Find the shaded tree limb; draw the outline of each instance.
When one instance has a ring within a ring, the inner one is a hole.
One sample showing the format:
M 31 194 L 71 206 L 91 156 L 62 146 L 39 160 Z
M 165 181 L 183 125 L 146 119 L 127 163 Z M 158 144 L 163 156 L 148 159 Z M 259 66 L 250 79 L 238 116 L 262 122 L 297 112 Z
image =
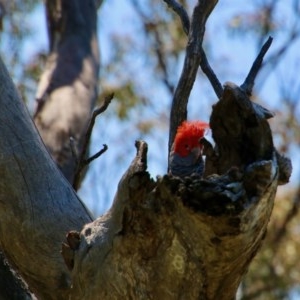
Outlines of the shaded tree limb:
M 190 30 L 190 20 L 188 15 L 185 9 L 181 4 L 174 0 L 163 0 L 167 5 L 171 7 L 174 12 L 177 13 L 180 18 L 184 32 L 188 35 Z
M 217 0 L 210 1 L 206 0 L 199 0 L 196 5 L 193 12 L 186 51 L 183 69 L 177 86 L 175 92 L 172 102 L 170 117 L 169 144 L 169 153 L 176 133 L 177 128 L 187 117 L 187 105 L 189 96 L 194 83 L 201 59 L 201 54 L 202 44 L 206 21 L 216 4 Z
M 70 185 L 60 172 L 47 151 L 23 103 L 19 98 L 18 93 L 15 89 L 6 69 L 1 60 L 0 65 L 0 79 L 1 83 L 0 90 L 0 130 L 1 134 L 0 153 L 0 236 L 1 246 L 10 264 L 19 272 L 36 296 L 41 299 L 68 299 L 70 286 L 70 275 L 59 252 L 66 233 L 72 229 L 79 230 L 85 224 L 93 219 Z
M 76 191 L 79 188 L 81 180 L 81 175 L 83 168 L 87 166 L 91 162 L 95 159 L 102 155 L 107 149 L 107 145 L 103 145 L 103 149 L 102 149 L 92 156 L 88 158 L 86 158 L 92 133 L 95 123 L 97 117 L 107 109 L 113 98 L 114 94 L 112 93 L 104 98 L 104 102 L 100 107 L 95 109 L 93 112 L 90 120 L 85 134 L 81 151 L 79 155 L 77 153 L 75 147 L 71 145 L 73 155 L 75 156 L 76 166 L 74 173 L 73 187 Z M 72 143 L 72 139 L 70 142 Z
M 219 100 L 221 98 L 223 93 L 223 89 L 222 85 L 218 79 L 216 75 L 210 65 L 207 58 L 204 50 L 202 49 L 201 59 L 200 64 L 200 66 L 203 72 L 207 77 L 211 84 Z
M 251 68 L 244 82 L 241 86 L 242 89 L 250 96 L 251 96 L 253 87 L 254 87 L 255 79 L 261 67 L 263 60 L 264 57 L 270 47 L 272 43 L 272 37 L 269 37 L 262 47 Z

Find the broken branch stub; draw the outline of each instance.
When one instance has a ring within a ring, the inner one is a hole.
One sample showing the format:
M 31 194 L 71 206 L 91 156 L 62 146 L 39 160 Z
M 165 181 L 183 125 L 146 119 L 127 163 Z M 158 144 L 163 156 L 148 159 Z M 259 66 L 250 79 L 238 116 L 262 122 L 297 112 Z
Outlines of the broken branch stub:
M 73 280 L 72 299 L 94 299 L 95 295 L 102 299 L 233 299 L 242 277 L 259 248 L 265 235 L 272 208 L 278 182 L 278 166 L 270 129 L 266 119 L 268 114 L 254 106 L 243 91 L 238 87 L 229 83 L 225 85 L 223 97 L 214 107 L 211 119 L 211 126 L 216 143 L 216 149 L 211 148 L 211 155 L 207 157 L 207 165 L 211 175 L 201 181 L 196 175 L 182 179 L 167 175 L 153 182 L 146 170 L 147 145 L 143 142 L 137 142 L 137 155 L 120 182 L 112 208 L 104 216 L 85 226 L 81 233 L 79 247 L 71 258 L 74 267 L 72 271 Z M 208 144 L 204 145 L 208 152 Z
M 224 86 L 224 90 L 223 95 L 217 103 L 213 107 L 210 119 L 210 125 L 216 146 L 213 152 L 206 146 L 205 152 L 207 155 L 206 161 L 205 176 L 212 174 L 223 174 L 228 171 L 231 167 L 237 167 L 242 169 L 246 166 L 256 161 L 263 160 L 272 160 L 273 148 L 272 134 L 267 119 L 271 114 L 269 111 L 257 105 L 254 105 L 243 90 L 233 83 L 227 82 Z
M 246 271 L 251 260 L 259 248 L 265 234 L 277 185 L 276 160 L 263 161 L 250 165 L 244 175 L 234 172 L 204 180 L 194 177 L 183 179 L 166 175 L 153 183 L 142 160 L 143 155 L 138 155 L 121 181 L 113 205 L 110 211 L 92 223 L 85 226 L 81 233 L 79 249 L 74 251 L 73 286 L 71 299 L 94 299 L 95 295 L 102 299 L 233 299 L 242 276 Z M 252 188 L 252 177 L 257 184 Z

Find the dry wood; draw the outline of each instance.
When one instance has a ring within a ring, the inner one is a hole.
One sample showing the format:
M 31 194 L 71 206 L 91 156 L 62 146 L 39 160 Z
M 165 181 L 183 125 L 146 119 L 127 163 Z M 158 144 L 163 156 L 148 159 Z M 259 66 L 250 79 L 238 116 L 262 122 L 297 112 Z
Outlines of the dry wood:
M 250 263 L 257 252 L 264 238 L 271 213 L 278 183 L 279 169 L 270 129 L 267 120 L 269 115 L 252 104 L 247 95 L 242 89 L 231 83 L 227 83 L 220 101 L 214 106 L 210 122 L 216 144 L 214 149 L 204 140 L 205 148 L 208 153 L 206 178 L 201 180 L 198 176 L 181 179 L 167 175 L 154 181 L 148 176 L 146 159 L 147 145 L 143 142 L 137 142 L 137 154 L 130 167 L 120 182 L 113 206 L 109 212 L 92 223 L 85 226 L 80 235 L 80 247 L 74 251 L 72 276 L 73 282 L 72 299 L 94 299 L 95 295 L 103 299 L 234 299 L 238 286 Z

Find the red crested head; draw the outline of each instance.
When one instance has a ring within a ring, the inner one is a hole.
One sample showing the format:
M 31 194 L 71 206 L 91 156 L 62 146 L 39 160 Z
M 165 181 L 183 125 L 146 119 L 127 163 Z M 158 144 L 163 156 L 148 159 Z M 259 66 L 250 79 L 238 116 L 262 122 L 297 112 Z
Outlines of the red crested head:
M 174 152 L 178 154 L 182 157 L 184 157 L 188 155 L 194 148 L 201 148 L 199 141 L 204 135 L 206 130 L 209 128 L 209 124 L 201 121 L 185 121 L 178 127 L 177 132 L 174 141 Z

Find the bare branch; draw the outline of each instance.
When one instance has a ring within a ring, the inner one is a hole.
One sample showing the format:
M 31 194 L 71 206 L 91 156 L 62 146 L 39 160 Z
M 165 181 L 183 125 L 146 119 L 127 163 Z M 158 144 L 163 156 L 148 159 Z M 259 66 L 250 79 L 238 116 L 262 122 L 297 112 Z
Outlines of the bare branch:
M 102 103 L 101 107 L 97 108 L 93 111 L 92 115 L 85 137 L 85 141 L 83 147 L 83 149 L 80 156 L 80 159 L 85 156 L 87 151 L 88 145 L 90 141 L 92 132 L 97 116 L 104 112 L 108 107 L 112 100 L 114 96 L 113 92 L 112 94 L 109 95 L 105 97 L 103 104 Z
M 163 0 L 167 5 L 173 9 L 173 11 L 177 13 L 181 20 L 184 32 L 188 35 L 189 34 L 190 26 L 190 22 L 189 17 L 185 9 L 181 4 L 174 0 Z
M 112 94 L 106 96 L 103 103 L 101 107 L 95 109 L 92 114 L 85 136 L 81 153 L 80 152 L 79 158 L 76 154 L 76 150 L 75 152 L 72 148 L 72 143 L 71 146 L 72 152 L 75 156 L 77 160 L 77 162 L 73 183 L 73 187 L 76 191 L 79 188 L 81 171 L 86 166 L 92 161 L 97 158 L 101 155 L 107 150 L 107 146 L 105 144 L 104 146 L 101 150 L 91 157 L 87 159 L 85 159 L 86 155 L 88 151 L 88 148 L 91 137 L 92 132 L 97 116 L 104 112 L 108 107 L 112 100 L 114 96 L 113 92 Z M 71 143 L 71 138 L 70 141 Z
M 186 51 L 186 55 L 182 72 L 173 98 L 170 117 L 169 149 L 170 151 L 176 132 L 177 128 L 187 117 L 187 105 L 189 96 L 195 80 L 201 59 L 202 53 L 202 44 L 206 21 L 218 1 L 216 0 L 211 1 L 207 0 L 199 0 L 193 12 L 188 41 Z
M 252 93 L 252 90 L 254 85 L 255 79 L 261 67 L 263 60 L 264 57 L 270 47 L 272 43 L 273 38 L 271 37 L 268 38 L 268 39 L 262 47 L 250 70 L 244 82 L 240 87 L 249 95 L 253 94 Z
M 90 157 L 88 159 L 84 160 L 84 164 L 87 165 L 93 161 L 94 160 L 101 156 L 101 155 L 107 151 L 108 147 L 106 144 L 103 144 L 103 148 L 96 153 Z
M 220 98 L 221 97 L 223 93 L 223 89 L 222 85 L 215 74 L 208 61 L 205 53 L 203 49 L 202 50 L 202 55 L 200 63 L 201 68 L 204 74 L 206 75 L 210 82 L 218 98 Z
M 206 75 L 210 82 L 218 98 L 222 97 L 223 90 L 222 86 L 210 65 L 208 61 L 205 53 L 202 47 L 201 48 L 201 58 L 200 65 L 203 72 Z M 189 34 L 190 26 L 190 21 L 188 15 L 186 11 L 182 5 L 173 0 L 162 0 L 165 2 L 177 13 L 181 20 L 184 32 L 188 35 Z

